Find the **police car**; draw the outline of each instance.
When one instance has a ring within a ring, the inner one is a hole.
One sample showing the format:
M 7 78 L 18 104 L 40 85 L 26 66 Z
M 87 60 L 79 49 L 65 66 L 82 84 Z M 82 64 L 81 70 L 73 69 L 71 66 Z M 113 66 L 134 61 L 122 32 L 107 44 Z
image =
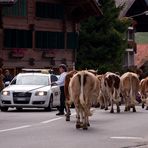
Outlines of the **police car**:
M 7 87 L 3 89 L 1 93 L 0 104 L 1 111 L 7 111 L 9 107 L 16 107 L 16 109 L 28 108 L 32 108 L 36 107 L 43 108 L 47 110 L 51 110 L 54 107 L 59 107 L 60 103 L 60 90 L 59 86 L 54 83 L 53 82 L 54 82 L 58 79 L 56 75 L 47 73 L 46 72 L 42 73 L 38 72 L 24 72 L 26 73 L 21 73 L 16 76 Z M 52 85 L 52 83 L 53 83 L 55 85 Z

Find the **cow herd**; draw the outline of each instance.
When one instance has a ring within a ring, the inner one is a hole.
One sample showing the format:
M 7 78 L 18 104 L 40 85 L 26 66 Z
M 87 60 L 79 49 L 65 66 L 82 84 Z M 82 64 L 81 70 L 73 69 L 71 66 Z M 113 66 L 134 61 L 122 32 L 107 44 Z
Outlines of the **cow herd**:
M 116 110 L 118 114 L 120 111 L 120 106 L 121 102 L 125 104 L 125 111 L 130 111 L 131 108 L 134 112 L 136 112 L 136 108 L 135 106 L 137 102 L 137 97 L 139 93 L 142 104 L 143 109 L 145 104 L 146 105 L 146 109 L 148 109 L 148 77 L 140 81 L 138 75 L 138 74 L 131 72 L 127 72 L 122 75 L 121 76 L 115 73 L 109 72 L 104 73 L 106 74 L 99 75 L 93 70 L 87 70 L 77 71 L 73 70 L 75 71 L 70 71 L 67 75 L 65 79 L 65 85 L 64 90 L 65 88 L 66 104 L 66 108 L 67 112 L 66 117 L 66 121 L 70 121 L 70 107 L 71 103 L 74 103 L 75 108 L 76 112 L 76 128 L 79 128 L 88 129 L 88 126 L 90 126 L 89 120 L 89 116 L 93 115 L 90 109 L 91 109 L 92 105 L 97 105 L 99 104 L 101 109 L 109 110 L 108 109 L 109 105 L 110 107 L 110 113 L 114 113 L 114 103 L 116 106 Z

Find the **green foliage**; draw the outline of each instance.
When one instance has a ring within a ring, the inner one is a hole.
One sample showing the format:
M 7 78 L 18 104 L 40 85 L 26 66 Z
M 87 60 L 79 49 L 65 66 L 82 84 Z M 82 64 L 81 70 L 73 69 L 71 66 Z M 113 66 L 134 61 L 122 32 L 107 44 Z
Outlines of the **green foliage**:
M 120 8 L 116 8 L 114 0 L 102 0 L 101 4 L 102 6 L 101 10 L 103 11 L 103 16 L 99 17 L 91 17 L 81 23 L 81 29 L 79 39 L 79 48 L 77 52 L 77 60 L 76 67 L 79 69 L 96 69 L 100 72 L 103 73 L 107 71 L 120 71 L 122 67 L 122 63 L 123 55 L 126 45 L 127 47 L 127 42 L 124 38 L 126 33 L 129 22 L 128 20 L 119 20 L 118 18 L 120 10 Z

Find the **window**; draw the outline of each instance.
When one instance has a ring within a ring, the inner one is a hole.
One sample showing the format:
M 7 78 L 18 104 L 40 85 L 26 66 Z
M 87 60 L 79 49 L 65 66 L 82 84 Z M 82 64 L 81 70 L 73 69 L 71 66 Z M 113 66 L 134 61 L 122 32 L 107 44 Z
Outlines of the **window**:
M 23 30 L 9 29 L 5 29 L 4 32 L 4 47 L 7 48 L 32 48 L 32 32 L 27 30 Z
M 67 33 L 67 48 L 72 49 L 76 49 L 78 46 L 78 34 L 74 32 L 71 32 Z
M 9 7 L 3 7 L 3 11 L 2 9 L 3 12 L 3 15 L 6 16 L 27 16 L 27 1 L 25 0 L 18 0 L 15 4 Z
M 134 41 L 134 31 L 133 27 L 128 27 L 128 37 L 127 35 L 128 39 L 128 40 L 133 41 Z
M 59 19 L 63 19 L 64 17 L 64 6 L 60 4 L 54 4 L 43 2 L 36 2 L 36 17 L 45 18 Z
M 47 49 L 64 49 L 64 33 L 62 32 L 52 32 L 40 31 L 36 31 L 35 36 L 36 44 L 36 48 Z

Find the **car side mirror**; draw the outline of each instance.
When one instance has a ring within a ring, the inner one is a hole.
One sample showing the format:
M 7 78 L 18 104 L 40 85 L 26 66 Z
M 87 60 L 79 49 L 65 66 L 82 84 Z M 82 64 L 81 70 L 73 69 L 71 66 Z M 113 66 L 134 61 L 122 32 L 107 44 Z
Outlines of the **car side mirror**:
M 6 81 L 8 82 L 5 82 L 5 87 L 7 87 L 10 83 L 10 81 Z

